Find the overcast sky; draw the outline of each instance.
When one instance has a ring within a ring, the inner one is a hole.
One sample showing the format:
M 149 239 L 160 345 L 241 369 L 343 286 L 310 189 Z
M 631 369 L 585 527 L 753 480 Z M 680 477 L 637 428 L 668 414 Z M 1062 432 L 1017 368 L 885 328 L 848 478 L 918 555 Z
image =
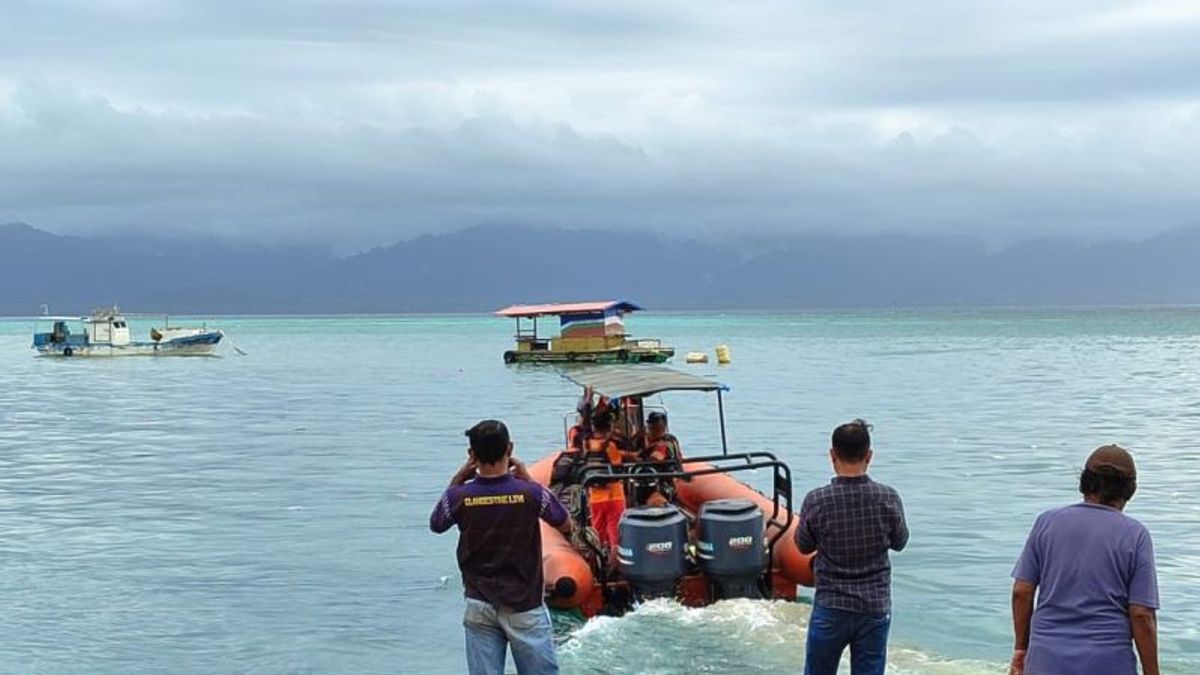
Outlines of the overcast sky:
M 146 231 L 217 233 L 251 240 L 320 242 L 346 251 L 426 233 L 490 223 L 639 228 L 700 236 L 753 232 L 950 232 L 1004 239 L 1045 233 L 1140 236 L 1200 220 L 1200 3 L 1090 0 L 771 2 L 466 2 L 300 1 L 0 0 L 0 222 L 19 220 L 62 233 Z

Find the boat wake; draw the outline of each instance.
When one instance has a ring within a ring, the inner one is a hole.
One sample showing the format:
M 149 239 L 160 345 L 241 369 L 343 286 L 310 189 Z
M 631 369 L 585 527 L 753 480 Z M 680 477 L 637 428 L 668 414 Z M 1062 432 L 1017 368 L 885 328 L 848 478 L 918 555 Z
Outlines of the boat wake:
M 636 673 L 667 675 L 701 672 L 758 674 L 802 671 L 805 629 L 810 609 L 806 604 L 777 601 L 728 600 L 703 608 L 688 608 L 671 601 L 657 600 L 645 604 L 621 618 L 599 617 L 583 624 L 560 615 L 555 621 L 567 636 L 558 651 L 564 674 Z M 1006 672 L 1005 665 L 940 658 L 929 652 L 892 643 L 889 656 L 888 675 L 996 675 Z M 848 654 L 844 659 L 842 672 L 849 672 Z

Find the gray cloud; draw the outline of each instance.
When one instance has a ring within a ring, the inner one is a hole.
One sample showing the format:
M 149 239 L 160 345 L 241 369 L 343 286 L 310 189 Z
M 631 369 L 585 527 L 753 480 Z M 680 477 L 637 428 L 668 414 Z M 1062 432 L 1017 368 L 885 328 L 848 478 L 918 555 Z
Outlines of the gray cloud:
M 698 5 L 694 3 L 297 2 L 285 5 L 208 2 L 40 2 L 16 2 L 0 26 L 0 220 L 25 220 L 61 232 L 151 231 L 329 243 L 349 250 L 417 234 L 489 222 L 655 229 L 701 235 L 735 231 L 940 231 L 1004 238 L 1038 233 L 1138 235 L 1194 221 L 1200 199 L 1200 72 L 1200 11 L 1168 3 L 1049 2 L 1015 8 L 964 3 L 859 3 L 827 9 L 768 2 Z

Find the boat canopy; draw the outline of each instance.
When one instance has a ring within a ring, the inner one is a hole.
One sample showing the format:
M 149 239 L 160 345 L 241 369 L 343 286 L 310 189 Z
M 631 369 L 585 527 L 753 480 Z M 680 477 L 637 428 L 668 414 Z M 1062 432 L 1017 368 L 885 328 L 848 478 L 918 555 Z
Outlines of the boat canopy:
M 622 366 L 590 366 L 570 369 L 563 372 L 564 377 L 582 387 L 590 387 L 597 393 L 610 398 L 617 399 L 629 396 L 648 396 L 667 391 L 728 391 L 729 387 L 717 381 L 656 365 L 626 365 Z
M 638 311 L 643 308 L 629 301 L 611 301 L 604 301 L 569 303 L 557 303 L 533 305 L 514 305 L 494 312 L 497 316 L 526 318 L 557 315 L 602 313 L 613 312 L 627 312 Z

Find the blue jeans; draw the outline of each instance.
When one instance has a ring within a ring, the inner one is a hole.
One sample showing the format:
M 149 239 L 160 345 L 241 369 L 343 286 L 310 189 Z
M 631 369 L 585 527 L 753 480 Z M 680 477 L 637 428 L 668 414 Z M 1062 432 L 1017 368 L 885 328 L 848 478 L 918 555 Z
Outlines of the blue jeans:
M 511 612 L 498 609 L 486 602 L 467 597 L 464 619 L 468 671 L 470 675 L 504 675 L 507 648 L 511 647 L 513 658 L 519 675 L 557 675 L 558 669 L 549 612 L 544 605 L 525 612 Z
M 884 675 L 887 653 L 887 642 L 890 625 L 890 614 L 868 614 L 825 608 L 814 604 L 809 622 L 807 635 L 805 675 L 836 675 L 842 654 L 846 647 L 850 646 L 852 675 Z

